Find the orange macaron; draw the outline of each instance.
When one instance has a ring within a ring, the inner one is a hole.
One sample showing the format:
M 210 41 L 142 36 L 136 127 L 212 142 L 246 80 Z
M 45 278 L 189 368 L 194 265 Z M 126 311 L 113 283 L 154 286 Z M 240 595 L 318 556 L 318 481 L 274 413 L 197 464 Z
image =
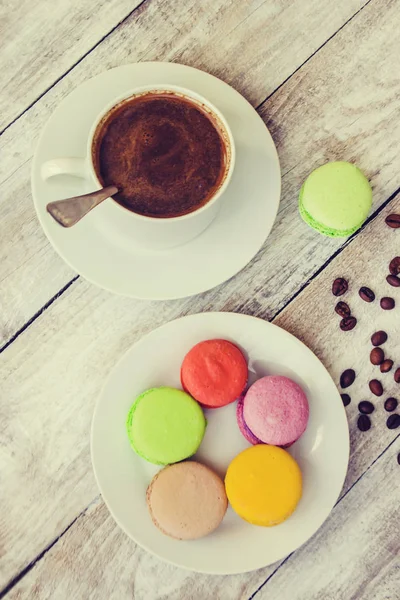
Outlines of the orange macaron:
M 219 339 L 202 341 L 191 349 L 184 358 L 181 369 L 181 382 L 184 389 L 203 406 L 210 408 L 219 408 L 235 401 L 243 392 L 247 383 L 248 375 L 248 366 L 245 358 L 237 346 L 227 340 Z

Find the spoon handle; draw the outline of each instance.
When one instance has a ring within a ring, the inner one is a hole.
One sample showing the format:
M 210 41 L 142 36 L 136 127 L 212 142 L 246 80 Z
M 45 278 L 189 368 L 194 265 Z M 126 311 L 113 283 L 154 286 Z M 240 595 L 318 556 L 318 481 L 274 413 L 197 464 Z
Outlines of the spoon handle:
M 90 211 L 106 199 L 118 192 L 118 188 L 114 186 L 109 186 L 99 190 L 83 195 L 52 202 L 47 205 L 46 208 L 48 212 L 58 223 L 64 227 L 70 227 L 74 225 Z

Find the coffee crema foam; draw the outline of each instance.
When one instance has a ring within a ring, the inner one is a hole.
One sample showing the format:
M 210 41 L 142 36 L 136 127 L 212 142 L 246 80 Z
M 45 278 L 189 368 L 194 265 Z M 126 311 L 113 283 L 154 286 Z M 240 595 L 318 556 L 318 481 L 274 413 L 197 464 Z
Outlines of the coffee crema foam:
M 120 191 L 113 198 L 124 207 L 138 214 L 150 217 L 165 218 L 179 217 L 192 212 L 203 206 L 213 197 L 224 181 L 229 170 L 230 154 L 228 138 L 224 128 L 207 108 L 187 98 L 173 92 L 148 92 L 124 101 L 110 110 L 99 124 L 95 132 L 92 148 L 92 157 L 97 175 L 103 186 L 116 185 Z

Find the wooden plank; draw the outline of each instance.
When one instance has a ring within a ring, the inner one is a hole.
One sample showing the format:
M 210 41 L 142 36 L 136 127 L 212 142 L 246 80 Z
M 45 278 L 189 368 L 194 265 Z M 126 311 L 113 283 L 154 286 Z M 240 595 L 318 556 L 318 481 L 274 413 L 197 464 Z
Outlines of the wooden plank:
M 6 442 L 2 450 L 2 459 L 6 464 L 4 474 L 8 486 L 3 491 L 9 498 L 17 496 L 21 498 L 20 512 L 10 512 L 7 504 L 5 513 L 13 524 L 3 540 L 6 548 L 13 546 L 13 556 L 7 555 L 6 577 L 10 577 L 61 531 L 95 494 L 95 487 L 88 471 L 87 431 L 94 399 L 110 366 L 131 343 L 146 331 L 166 320 L 185 312 L 195 312 L 208 307 L 239 310 L 244 308 L 239 295 L 247 295 L 266 283 L 268 272 L 262 273 L 261 266 L 276 267 L 260 257 L 248 270 L 253 272 L 253 282 L 249 286 L 248 271 L 244 273 L 245 279 L 237 278 L 225 286 L 197 299 L 160 305 L 138 303 L 110 296 L 81 281 L 67 291 L 62 301 L 56 303 L 4 353 L 5 393 L 7 405 L 0 408 L 2 428 Z M 275 304 L 268 306 L 266 298 L 262 298 L 262 305 L 259 301 L 245 306 L 247 311 L 261 316 L 267 314 Z M 392 165 L 384 165 L 385 177 L 380 182 L 391 182 Z M 392 30 L 385 21 L 384 36 Z M 292 253 L 286 254 L 285 261 L 294 256 L 294 244 Z M 365 18 L 363 13 L 372 9 L 370 4 L 358 18 Z M 43 431 L 47 429 L 51 433 L 43 440 Z M 256 265 L 259 272 L 258 280 L 254 276 Z M 48 495 L 43 499 L 43 489 L 48 489 Z M 285 246 L 278 246 L 277 257 Z M 299 234 L 293 243 L 302 242 Z M 57 515 L 56 520 L 48 519 L 51 514 Z M 286 265 L 280 256 L 280 268 Z M 385 130 L 387 138 L 394 132 Z M 288 216 L 286 206 L 282 217 Z M 44 464 L 43 455 L 49 463 Z M 63 515 L 58 511 L 62 505 Z M 325 55 L 325 69 L 328 61 Z
M 400 193 L 322 272 L 273 322 L 295 335 L 314 351 L 325 365 L 339 387 L 340 375 L 345 369 L 352 368 L 356 373 L 356 381 L 347 391 L 353 400 L 346 410 L 350 424 L 351 442 L 351 458 L 345 489 L 367 468 L 371 460 L 370 447 L 378 443 L 375 452 L 380 452 L 396 433 L 387 429 L 385 425 L 388 414 L 382 405 L 387 397 L 396 397 L 400 400 L 400 385 L 395 383 L 393 376 L 394 370 L 400 363 L 400 288 L 393 288 L 386 281 L 390 259 L 400 254 L 400 232 L 385 225 L 384 217 L 392 212 L 400 213 Z M 331 290 L 333 281 L 338 277 L 346 277 L 349 282 L 349 291 L 339 299 L 348 303 L 358 322 L 353 331 L 343 332 L 339 326 L 340 318 L 333 310 L 338 299 L 333 296 Z M 382 329 L 388 333 L 388 340 L 383 346 L 386 357 L 394 360 L 394 368 L 388 373 L 382 374 L 379 368 L 370 363 L 369 356 L 372 346 L 370 339 L 372 334 Z M 377 408 L 371 416 L 372 429 L 364 434 L 357 429 L 358 403 L 363 400 L 371 400 Z M 370 287 L 377 296 L 371 305 L 360 298 L 358 292 L 361 286 Z M 368 383 L 372 378 L 381 381 L 384 391 L 382 397 L 378 398 L 371 393 Z M 397 305 L 393 311 L 382 310 L 378 301 L 384 296 L 394 297 Z M 375 441 L 375 435 L 380 442 Z
M 399 0 L 389 2 L 379 1 L 371 3 L 347 26 L 275 94 L 259 111 L 270 129 L 278 148 L 283 172 L 281 206 L 277 221 L 263 251 L 241 276 L 239 292 L 247 299 L 241 302 L 236 291 L 231 289 L 232 307 L 239 305 L 241 310 L 259 310 L 264 317 L 270 318 L 290 300 L 295 292 L 316 272 L 343 243 L 343 239 L 325 239 L 305 225 L 299 218 L 297 211 L 297 199 L 302 183 L 310 171 L 328 160 L 348 160 L 357 164 L 371 180 L 375 210 L 399 189 L 398 149 L 400 142 L 400 123 L 397 117 L 399 104 L 400 82 L 394 66 L 397 62 L 398 52 L 397 34 L 394 26 L 400 7 Z M 245 289 L 250 289 L 251 293 L 243 295 Z M 264 266 L 262 278 L 260 264 Z
M 63 411 L 67 410 L 66 421 L 71 423 L 71 428 L 75 427 L 75 408 L 65 407 L 65 396 L 59 394 L 60 382 L 60 365 L 71 365 L 68 370 L 63 366 L 61 372 L 66 381 L 70 379 L 70 372 L 74 373 L 74 395 L 78 397 L 90 397 L 92 402 L 100 387 L 98 368 L 93 369 L 88 365 L 82 366 L 82 360 L 87 360 L 91 353 L 90 346 L 96 344 L 94 332 L 99 332 L 99 341 L 110 330 L 104 331 L 103 323 L 108 322 L 111 312 L 119 318 L 126 314 L 130 316 L 127 322 L 122 318 L 112 329 L 112 340 L 103 341 L 107 347 L 107 360 L 104 364 L 106 371 L 122 351 L 143 333 L 167 319 L 188 311 L 188 306 L 192 312 L 210 307 L 239 309 L 240 305 L 238 300 L 240 291 L 252 292 L 253 286 L 239 287 L 236 306 L 231 298 L 232 284 L 236 285 L 238 279 L 224 288 L 209 293 L 201 299 L 164 304 L 161 310 L 159 305 L 150 304 L 141 322 L 132 327 L 143 309 L 144 303 L 133 303 L 128 300 L 116 299 L 82 282 L 65 296 L 66 307 L 55 307 L 55 312 L 49 311 L 41 323 L 37 322 L 37 327 L 22 337 L 23 344 L 13 345 L 5 356 L 17 357 L 12 365 L 9 361 L 4 363 L 7 369 L 16 370 L 20 362 L 20 351 L 26 357 L 31 353 L 30 373 L 36 382 L 26 380 L 27 372 L 11 383 L 9 395 L 15 400 L 15 407 L 4 426 L 11 429 L 16 428 L 22 448 L 27 441 L 27 434 L 20 430 L 18 415 L 28 409 L 29 415 L 33 404 L 38 415 L 43 408 L 43 396 L 55 412 L 49 415 L 48 424 L 52 431 L 54 419 L 60 424 L 64 418 Z M 76 472 L 79 476 L 76 481 L 74 469 L 69 472 L 66 479 L 71 484 L 71 488 L 81 486 L 76 496 L 65 503 L 63 490 L 57 498 L 59 502 L 63 501 L 66 511 L 60 522 L 47 522 L 42 529 L 41 537 L 30 547 L 22 539 L 18 542 L 26 548 L 26 555 L 19 555 L 18 545 L 15 546 L 15 567 L 21 566 L 37 551 L 57 534 L 94 494 L 93 482 L 82 481 L 79 468 Z M 88 461 L 86 440 L 82 440 L 86 454 L 80 455 L 82 448 L 74 439 L 66 454 L 71 450 L 72 462 Z M 14 463 L 8 465 L 12 468 L 16 466 L 13 486 L 19 489 L 19 482 L 24 473 L 26 457 L 23 450 L 17 459 L 22 458 L 22 462 L 17 467 Z M 45 359 L 49 361 L 51 377 L 47 383 L 47 371 L 37 374 L 38 364 L 43 364 L 43 358 L 37 349 L 41 344 L 45 349 Z M 59 449 L 60 455 L 55 458 L 52 488 L 57 486 L 57 481 L 54 477 L 59 467 L 58 460 L 65 459 L 62 442 L 58 447 L 53 436 L 50 441 Z M 35 402 L 27 407 L 21 404 L 20 393 L 30 399 L 31 382 L 33 383 Z M 92 404 L 78 410 L 84 423 L 89 423 Z M 64 343 L 71 335 L 74 343 L 65 346 L 65 352 L 54 353 L 53 342 L 56 348 Z M 75 316 L 83 311 L 79 316 L 87 323 L 82 329 L 83 336 L 74 337 L 81 321 Z M 77 362 L 70 359 L 74 352 L 73 346 L 81 347 L 82 351 Z M 41 417 L 36 419 L 36 436 L 41 437 L 42 426 Z M 41 449 L 40 444 L 33 447 L 32 454 L 39 462 Z M 35 493 L 39 508 L 43 488 L 39 486 Z M 89 379 L 93 379 L 82 394 L 79 377 L 87 384 Z M 253 312 L 262 315 L 265 308 L 255 305 Z M 31 430 L 31 418 L 25 424 L 27 431 Z M 30 447 L 31 440 L 29 434 L 26 448 Z M 29 353 L 26 355 L 25 344 L 29 345 Z M 76 314 L 74 306 L 80 297 Z M 62 433 L 60 439 L 64 441 L 66 434 Z M 63 331 L 59 336 L 55 333 L 59 330 Z M 20 515 L 16 515 L 16 521 L 20 521 Z M 89 308 L 90 314 L 85 310 L 85 306 Z M 54 332 L 55 338 L 49 340 Z M 12 534 L 9 543 L 13 543 Z M 65 313 L 66 320 L 61 316 Z M 19 387 L 21 380 L 24 384 Z M 5 411 L 10 409 L 4 406 Z
M 245 2 L 178 0 L 172 12 L 167 0 L 153 0 L 148 2 L 100 45 L 3 134 L 0 140 L 0 241 L 0 346 L 6 342 L 53 296 L 72 279 L 73 273 L 52 250 L 37 222 L 32 204 L 29 179 L 32 150 L 39 134 L 51 113 L 63 97 L 84 80 L 106 69 L 125 63 L 141 60 L 161 60 L 178 61 L 210 71 L 232 84 L 256 105 L 264 100 L 330 36 L 364 5 L 367 0 L 339 0 L 333 4 L 328 0 L 307 0 L 299 13 L 297 1 L 276 0 Z M 378 64 L 380 42 L 377 41 L 372 69 Z M 293 128 L 304 127 L 304 120 L 293 122 Z M 386 185 L 386 175 L 390 166 L 383 171 L 382 185 Z M 283 161 L 285 172 L 295 165 Z M 305 136 L 312 135 L 311 118 Z M 293 37 L 294 23 L 301 34 Z M 292 291 L 299 284 L 299 280 L 293 280 Z M 312 160 L 311 156 L 307 163 L 311 168 Z
M 400 450 L 400 435 L 396 441 L 376 462 L 342 501 L 336 506 L 327 522 L 312 539 L 309 543 L 295 553 L 272 577 L 254 598 L 258 600 L 277 598 L 281 600 L 336 600 L 340 599 L 353 600 L 394 600 L 399 597 L 400 583 L 399 557 L 400 553 L 400 538 L 398 528 L 398 511 L 400 504 L 399 467 L 396 457 Z
M 102 600 L 123 600 L 133 598 L 137 600 L 151 600 L 162 599 L 175 600 L 190 599 L 197 600 L 217 599 L 226 600 L 247 599 L 255 588 L 247 584 L 251 575 L 245 574 L 230 576 L 211 576 L 178 569 L 154 557 L 137 546 L 115 526 L 103 502 L 99 499 L 91 505 L 85 513 L 79 517 L 75 524 L 26 577 L 6 596 L 7 600 L 63 600 L 67 597 Z M 260 585 L 264 581 L 259 571 Z M 73 560 L 74 567 L 70 568 Z
M 3 585 L 61 532 L 87 506 L 97 493 L 90 466 L 88 433 L 94 403 L 108 372 L 128 347 L 145 333 L 162 323 L 183 313 L 197 312 L 203 305 L 190 299 L 184 305 L 175 302 L 142 304 L 108 295 L 80 280 L 64 294 L 62 302 L 56 302 L 3 353 L 1 390 L 8 402 L 0 404 L 0 422 L 2 427 L 1 472 L 5 482 L 0 488 L 0 526 L 6 551 L 0 563 L 0 576 Z M 348 408 L 352 455 L 344 491 L 348 489 L 395 437 L 396 432 L 386 428 L 382 400 L 377 401 L 371 430 L 363 434 L 356 429 L 356 403 L 365 397 L 367 382 L 374 372 L 368 363 L 369 341 L 372 325 L 386 329 L 391 334 L 387 346 L 388 354 L 400 362 L 400 290 L 391 291 L 398 299 L 397 309 L 391 313 L 382 311 L 375 305 L 363 305 L 356 293 L 358 285 L 367 284 L 378 293 L 386 292 L 385 267 L 398 248 L 399 231 L 389 230 L 382 221 L 387 213 L 400 210 L 400 196 L 387 206 L 278 318 L 276 322 L 303 338 L 328 366 L 337 381 L 341 369 L 352 367 L 359 374 L 350 391 L 353 401 Z M 339 330 L 330 289 L 332 277 L 352 273 L 349 301 L 360 322 L 355 330 L 346 334 Z M 255 589 L 272 570 L 258 572 L 245 581 Z M 384 377 L 385 396 L 396 394 L 397 387 L 390 373 Z M 215 295 L 214 308 L 223 309 L 228 298 Z M 111 545 L 106 554 L 115 551 Z M 239 590 L 244 583 L 238 579 Z
M 392 484 L 398 476 L 397 454 L 400 450 L 400 436 L 397 441 L 386 451 L 334 509 L 326 523 L 313 538 L 282 565 L 255 597 L 259 599 L 276 598 L 280 600 L 339 600 L 395 600 L 400 584 L 400 572 L 398 568 L 400 541 L 396 525 L 400 500 L 400 487 Z M 62 600 L 66 597 L 120 600 L 133 597 L 137 600 L 153 600 L 157 599 L 180 600 L 184 598 L 233 600 L 246 599 L 258 589 L 257 580 L 273 572 L 272 568 L 253 573 L 234 576 L 209 576 L 180 570 L 158 560 L 137 547 L 115 526 L 101 501 L 97 500 L 38 564 L 6 597 L 10 600 Z M 111 574 L 101 578 L 100 573 Z
M 87 0 L 83 2 L 76 0 L 65 2 L 61 0 L 34 2 L 27 0 L 18 0 L 18 2 L 2 2 L 0 6 L 0 21 L 2 25 L 2 40 L 0 54 L 0 66 L 2 77 L 2 84 L 0 88 L 0 104 L 2 108 L 0 115 L 0 132 L 16 118 L 60 77 L 97 44 L 106 35 L 140 4 L 140 0 Z

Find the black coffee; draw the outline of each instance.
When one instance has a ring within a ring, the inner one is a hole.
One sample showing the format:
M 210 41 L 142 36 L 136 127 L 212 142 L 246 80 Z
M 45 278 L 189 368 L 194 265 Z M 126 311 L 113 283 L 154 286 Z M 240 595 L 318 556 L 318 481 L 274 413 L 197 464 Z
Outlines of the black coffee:
M 214 195 L 225 179 L 228 166 L 226 143 L 212 115 L 196 103 L 173 93 L 165 92 L 150 92 L 126 101 L 113 108 L 100 123 L 94 136 L 93 159 L 97 175 L 104 186 L 115 185 L 121 190 L 113 198 L 132 212 L 151 217 L 168 218 L 180 216 L 193 212 L 207 203 Z

